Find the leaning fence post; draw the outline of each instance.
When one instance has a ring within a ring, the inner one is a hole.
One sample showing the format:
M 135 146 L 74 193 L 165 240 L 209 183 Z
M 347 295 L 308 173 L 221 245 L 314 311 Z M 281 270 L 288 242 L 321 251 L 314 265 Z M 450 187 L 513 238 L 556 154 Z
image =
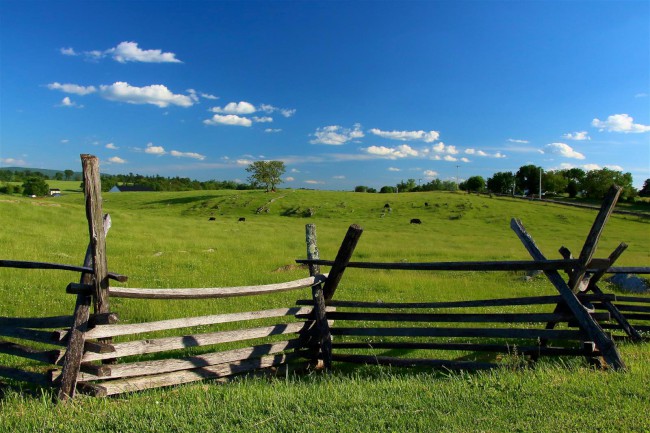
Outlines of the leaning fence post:
M 330 371 L 332 360 L 332 346 L 331 335 L 326 315 L 326 307 L 323 292 L 323 283 L 312 286 L 312 298 L 314 303 L 313 316 L 315 318 L 320 350 L 323 358 L 323 363 L 326 370 Z M 308 260 L 317 260 L 320 258 L 317 244 L 316 229 L 315 224 L 306 224 L 306 234 L 307 256 Z M 309 271 L 311 277 L 320 274 L 320 266 L 316 264 L 309 264 Z
M 325 301 L 331 300 L 338 286 L 352 255 L 360 237 L 363 231 L 361 227 L 353 223 L 349 228 L 339 250 L 328 276 L 323 289 Z

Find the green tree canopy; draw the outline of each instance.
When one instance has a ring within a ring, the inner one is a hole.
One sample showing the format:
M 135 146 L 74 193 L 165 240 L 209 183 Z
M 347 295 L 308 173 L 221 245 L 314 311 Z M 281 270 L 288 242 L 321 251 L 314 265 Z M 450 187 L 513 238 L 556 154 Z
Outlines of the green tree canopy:
M 49 190 L 49 186 L 42 177 L 31 177 L 24 181 L 22 186 L 23 190 L 23 195 L 31 196 L 32 195 L 40 196 L 44 196 L 48 194 Z
M 639 191 L 639 195 L 643 197 L 649 197 L 650 195 L 650 179 L 646 179 L 641 190 Z
M 622 187 L 621 198 L 630 198 L 636 196 L 636 191 L 632 185 L 633 179 L 631 173 L 624 173 L 606 168 L 598 170 L 592 170 L 587 173 L 582 184 L 586 197 L 591 198 L 602 199 L 610 187 L 614 184 Z
M 481 176 L 472 176 L 467 179 L 464 183 L 464 185 L 467 191 L 482 191 L 485 189 L 486 183 L 483 177 Z
M 540 171 L 541 167 L 530 164 L 530 165 L 521 166 L 515 175 L 518 189 L 522 191 L 526 191 L 530 194 L 539 192 L 539 179 Z
M 255 161 L 246 168 L 246 171 L 250 173 L 249 180 L 252 184 L 259 186 L 264 185 L 267 192 L 271 191 L 275 191 L 275 186 L 281 182 L 281 177 L 285 170 L 284 162 L 280 161 Z
M 515 182 L 515 175 L 511 172 L 498 172 L 494 173 L 492 177 L 488 178 L 487 182 L 487 186 L 490 191 L 497 193 L 501 193 L 506 194 L 511 193 Z
M 564 175 L 561 171 L 547 171 L 542 174 L 542 184 L 544 192 L 555 193 L 564 193 L 567 189 L 568 183 L 569 181 Z

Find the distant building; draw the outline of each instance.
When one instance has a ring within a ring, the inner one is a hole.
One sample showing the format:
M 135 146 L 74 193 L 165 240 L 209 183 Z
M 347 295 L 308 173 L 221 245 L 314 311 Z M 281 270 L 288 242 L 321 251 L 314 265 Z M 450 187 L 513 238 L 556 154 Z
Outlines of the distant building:
M 108 192 L 152 192 L 155 190 L 154 189 L 148 186 L 142 185 L 115 185 L 115 186 L 111 188 Z
M 49 189 L 49 196 L 60 196 L 61 194 L 61 193 L 60 189 L 56 188 L 51 188 L 53 189 Z

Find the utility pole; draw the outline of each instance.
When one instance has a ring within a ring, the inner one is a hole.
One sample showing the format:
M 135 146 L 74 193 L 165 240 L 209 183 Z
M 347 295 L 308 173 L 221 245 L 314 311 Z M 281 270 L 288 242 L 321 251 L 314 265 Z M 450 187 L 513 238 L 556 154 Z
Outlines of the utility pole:
M 541 201 L 542 197 L 542 172 L 543 170 L 540 166 L 539 184 L 539 198 Z
M 456 165 L 457 171 L 456 179 L 457 191 L 459 188 L 459 169 L 460 165 Z

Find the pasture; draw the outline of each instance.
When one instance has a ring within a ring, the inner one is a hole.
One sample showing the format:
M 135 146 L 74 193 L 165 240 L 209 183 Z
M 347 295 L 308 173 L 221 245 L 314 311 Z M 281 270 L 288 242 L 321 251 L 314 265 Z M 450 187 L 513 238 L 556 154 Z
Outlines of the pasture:
M 635 345 L 623 342 L 618 345 L 629 367 L 625 373 L 596 371 L 581 358 L 543 360 L 532 367 L 520 369 L 516 353 L 499 369 L 484 373 L 451 373 L 371 367 L 353 369 L 336 363 L 331 377 L 315 373 L 306 376 L 252 377 L 221 385 L 211 382 L 143 392 L 116 399 L 79 398 L 72 405 L 54 406 L 48 393 L 22 393 L 12 387 L 2 387 L 0 429 L 10 431 L 195 431 L 199 429 L 225 431 L 405 431 L 409 430 L 436 431 L 585 431 L 642 431 L 650 429 L 650 423 L 643 409 L 649 405 L 650 349 L 646 343 Z M 107 240 L 109 270 L 130 276 L 127 287 L 213 287 L 276 283 L 305 277 L 309 273 L 293 261 L 305 257 L 304 225 L 316 223 L 321 258 L 333 259 L 348 226 L 354 222 L 365 228 L 352 260 L 399 262 L 482 260 L 529 260 L 529 255 L 509 227 L 510 218 L 519 217 L 548 258 L 559 258 L 558 247 L 565 246 L 577 254 L 597 212 L 545 203 L 453 193 L 372 194 L 322 191 L 282 190 L 272 194 L 255 191 L 200 191 L 177 193 L 104 193 L 104 211 L 111 214 L 113 225 Z M 555 294 L 555 289 L 542 276 L 526 282 L 520 272 L 406 272 L 347 269 L 336 298 L 387 302 L 464 300 Z M 82 194 L 58 184 L 65 195 L 42 200 L 0 195 L 0 258 L 78 264 L 82 262 L 88 239 Z M 65 286 L 79 276 L 68 272 L 0 268 L 0 316 L 66 315 L 72 311 L 75 297 L 65 294 Z M 194 301 L 164 301 L 112 300 L 111 309 L 133 322 L 241 311 L 285 306 L 311 296 L 306 288 L 304 295 L 293 292 L 265 296 Z M 650 219 L 613 215 L 600 241 L 597 257 L 605 257 L 623 240 L 630 246 L 616 265 L 645 267 L 650 261 Z M 408 224 L 413 219 L 420 219 L 422 224 Z

